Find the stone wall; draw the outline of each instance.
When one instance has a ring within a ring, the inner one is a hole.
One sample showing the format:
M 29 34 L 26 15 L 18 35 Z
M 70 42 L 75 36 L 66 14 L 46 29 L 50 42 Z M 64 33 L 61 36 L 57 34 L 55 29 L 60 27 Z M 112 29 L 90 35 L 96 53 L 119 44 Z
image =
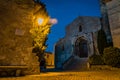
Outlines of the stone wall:
M 98 52 L 97 49 L 97 31 L 101 29 L 101 25 L 100 20 L 98 17 L 82 16 L 78 17 L 71 23 L 66 27 L 66 38 L 65 36 L 66 40 L 66 44 L 67 43 L 71 44 L 68 46 L 73 47 L 71 48 L 67 48 L 72 50 L 67 50 L 70 51 L 69 53 L 70 55 L 70 52 L 72 52 L 71 55 L 74 51 L 72 49 L 74 47 L 76 39 L 80 37 L 82 37 L 86 40 L 88 41 L 88 51 L 89 49 L 88 53 L 89 51 L 89 56 L 94 53 L 93 47 L 93 43 L 95 46 L 94 46 L 96 50 L 95 54 L 96 53 Z M 82 30 L 83 31 L 79 31 L 79 27 L 81 24 Z M 94 40 L 94 43 L 93 42 Z M 70 46 L 71 45 L 73 46 Z
M 113 41 L 113 45 L 116 47 L 119 47 L 120 49 L 120 39 L 119 41 L 120 37 L 120 0 L 113 0 L 107 3 L 108 13 L 110 25 L 112 36 Z
M 95 32 L 98 31 L 101 27 L 100 27 L 101 24 L 100 24 L 99 18 L 98 17 L 82 16 L 76 18 L 76 19 L 66 27 L 66 36 L 71 36 L 72 35 L 74 36 L 74 35 L 81 34 L 81 33 L 91 33 L 91 32 Z M 79 31 L 79 26 L 81 26 L 82 27 L 82 32 Z M 89 25 L 90 24 L 90 25 Z M 99 27 L 98 27 L 99 26 Z
M 11 65 L 27 65 L 29 68 L 30 73 L 39 73 L 39 66 L 38 57 L 33 53 L 32 52 L 32 39 L 31 35 L 29 31 L 30 29 L 33 25 L 33 14 L 34 4 L 33 0 L 0 0 L 0 63 L 1 67 L 3 64 L 4 66 Z
M 59 40 L 55 46 L 55 53 L 54 51 L 55 55 L 55 67 L 58 68 L 62 68 L 62 64 L 65 60 L 66 59 L 65 56 L 67 54 L 64 54 L 64 49 L 63 51 L 65 40 L 63 38 Z

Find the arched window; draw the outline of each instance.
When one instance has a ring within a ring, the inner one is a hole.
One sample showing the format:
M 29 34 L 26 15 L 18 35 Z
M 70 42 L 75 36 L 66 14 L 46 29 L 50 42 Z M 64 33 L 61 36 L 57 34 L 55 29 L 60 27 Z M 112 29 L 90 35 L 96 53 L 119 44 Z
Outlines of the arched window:
M 83 31 L 82 30 L 82 26 L 80 24 L 79 28 L 79 32 Z

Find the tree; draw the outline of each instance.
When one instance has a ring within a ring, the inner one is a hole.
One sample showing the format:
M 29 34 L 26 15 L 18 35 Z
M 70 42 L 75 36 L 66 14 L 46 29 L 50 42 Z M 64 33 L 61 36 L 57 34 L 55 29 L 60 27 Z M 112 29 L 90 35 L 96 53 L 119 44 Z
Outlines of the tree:
M 108 46 L 107 45 L 106 35 L 103 29 L 102 29 L 98 31 L 98 35 L 97 39 L 98 49 L 100 54 L 103 54 L 104 48 Z
M 49 35 L 51 24 L 49 24 L 50 17 L 49 17 L 44 4 L 42 3 L 36 3 L 33 16 L 34 16 L 34 20 L 33 18 L 34 24 L 30 31 L 31 34 L 33 39 L 33 52 L 36 53 L 39 58 L 39 60 L 40 62 L 42 58 L 45 50 L 47 46 L 46 44 L 47 38 L 48 33 Z

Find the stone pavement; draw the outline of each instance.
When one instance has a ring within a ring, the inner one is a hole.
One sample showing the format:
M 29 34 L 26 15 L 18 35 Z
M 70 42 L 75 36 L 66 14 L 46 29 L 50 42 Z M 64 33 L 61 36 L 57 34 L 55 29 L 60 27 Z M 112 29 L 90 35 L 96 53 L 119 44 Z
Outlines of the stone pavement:
M 30 75 L 19 77 L 14 77 L 0 78 L 0 80 L 120 80 L 120 70 L 113 71 L 105 70 L 99 71 L 101 70 L 97 71 L 88 71 L 74 72 L 68 72 L 70 71 L 64 72 L 50 72 L 42 73 L 39 75 Z
M 73 71 L 85 71 L 89 68 L 87 68 L 87 63 L 88 59 L 87 58 L 83 58 L 75 57 L 74 58 L 71 63 L 71 64 L 68 65 L 66 69 L 66 70 Z
M 69 68 L 68 66 L 68 70 L 61 70 L 51 69 L 47 69 L 47 70 L 43 72 L 38 75 L 30 75 L 19 77 L 9 77 L 5 78 L 7 77 L 0 78 L 0 80 L 120 80 L 120 69 L 116 70 L 93 70 L 95 71 L 86 69 L 85 71 L 86 67 L 86 59 L 82 59 L 78 60 L 80 59 L 75 59 L 74 61 L 70 66 Z M 82 63 L 84 62 L 85 64 Z

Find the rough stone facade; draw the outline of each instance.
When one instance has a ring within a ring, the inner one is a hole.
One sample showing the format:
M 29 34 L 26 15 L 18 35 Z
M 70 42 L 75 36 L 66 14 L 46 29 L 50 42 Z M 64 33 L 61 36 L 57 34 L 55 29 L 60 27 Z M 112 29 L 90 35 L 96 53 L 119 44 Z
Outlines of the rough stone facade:
M 113 0 L 111 1 L 106 3 L 108 9 L 108 13 L 110 26 L 112 37 L 113 41 L 113 45 L 116 47 L 120 48 L 120 0 Z
M 24 65 L 28 66 L 28 68 L 29 74 L 34 73 L 39 73 L 39 65 L 38 58 L 35 53 L 32 53 L 32 38 L 30 32 L 29 32 L 31 27 L 33 26 L 33 17 L 34 6 L 35 4 L 33 0 L 1 0 L 0 3 L 0 66 L 6 66 L 19 65 Z
M 65 62 L 72 56 L 76 56 L 82 58 L 87 58 L 94 53 L 98 52 L 97 51 L 97 31 L 100 30 L 101 26 L 100 19 L 97 17 L 79 17 L 77 18 L 71 23 L 66 27 L 66 33 L 65 37 L 61 39 L 56 43 L 55 48 L 55 67 L 58 68 L 63 68 L 64 62 Z

